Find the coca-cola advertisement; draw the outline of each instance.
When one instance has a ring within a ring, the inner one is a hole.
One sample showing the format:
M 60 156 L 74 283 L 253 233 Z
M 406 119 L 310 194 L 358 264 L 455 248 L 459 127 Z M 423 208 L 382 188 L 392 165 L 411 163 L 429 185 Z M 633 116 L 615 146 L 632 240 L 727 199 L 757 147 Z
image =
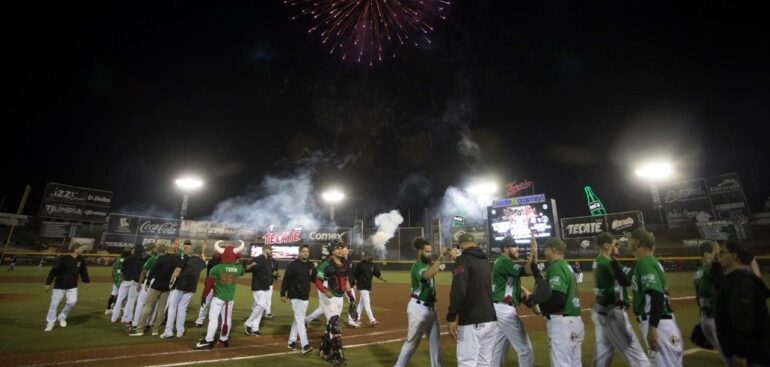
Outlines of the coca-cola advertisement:
M 173 237 L 177 237 L 179 228 L 179 220 L 173 219 L 167 219 L 143 217 L 138 220 L 137 234 L 142 236 Z

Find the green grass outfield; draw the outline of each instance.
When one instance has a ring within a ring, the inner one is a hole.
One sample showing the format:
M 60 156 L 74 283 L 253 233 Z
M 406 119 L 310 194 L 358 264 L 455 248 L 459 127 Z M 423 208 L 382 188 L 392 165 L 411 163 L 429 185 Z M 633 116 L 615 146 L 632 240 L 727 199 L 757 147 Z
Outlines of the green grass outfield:
M 78 303 L 69 316 L 69 321 L 78 327 L 58 328 L 52 333 L 43 333 L 45 318 L 51 295 L 42 291 L 48 267 L 41 271 L 33 266 L 17 267 L 15 272 L 6 272 L 4 267 L 0 269 L 0 355 L 84 348 L 99 346 L 163 343 L 159 338 L 125 338 L 125 329 L 118 324 L 106 328 L 104 311 L 111 284 L 106 282 L 93 282 L 89 288 L 80 286 Z M 393 365 L 402 345 L 402 340 L 383 341 L 378 344 L 357 345 L 353 342 L 348 345 L 346 351 L 351 366 L 380 366 Z M 699 317 L 694 303 L 689 301 L 686 305 L 676 308 L 677 321 L 685 340 L 685 365 L 696 366 L 721 366 L 720 361 L 715 353 L 693 350 L 694 346 L 689 342 L 689 334 Z M 329 366 L 325 361 L 297 354 L 279 355 L 228 361 L 228 365 L 234 366 L 262 364 L 288 366 Z M 693 297 L 692 282 L 692 273 L 668 273 L 668 283 L 672 297 Z M 535 359 L 538 366 L 548 366 L 547 337 L 545 331 L 531 331 L 529 334 L 535 349 Z M 583 365 L 590 365 L 593 349 L 593 328 L 590 322 L 586 324 L 586 336 L 583 346 Z M 451 339 L 442 334 L 442 360 L 445 365 L 455 365 L 455 351 Z M 428 366 L 427 341 L 423 341 L 411 361 L 410 366 Z M 392 283 L 406 283 L 409 275 L 404 271 L 390 271 L 383 275 Z M 242 320 L 248 316 L 250 302 L 236 303 L 233 320 Z M 264 335 L 286 333 L 286 326 L 268 322 L 262 329 Z M 290 319 L 289 308 L 282 306 L 275 291 L 274 298 L 274 315 Z M 584 283 L 580 285 L 581 294 L 592 293 L 593 281 L 591 273 L 587 271 Z M 109 268 L 93 266 L 89 269 L 92 276 L 109 276 Z M 438 284 L 449 285 L 450 273 L 442 272 L 437 277 Z M 40 282 L 13 282 L 14 277 L 39 277 Z M 198 332 L 190 332 L 185 337 L 192 345 L 197 338 Z M 238 294 L 246 294 L 250 291 L 245 284 L 240 284 Z M 515 354 L 511 350 L 508 365 L 516 365 Z M 197 309 L 198 294 L 193 299 L 190 310 Z M 617 354 L 613 365 L 625 365 Z M 531 288 L 533 280 L 525 278 L 524 285 Z M 312 300 L 309 310 L 314 310 L 316 301 Z M 439 311 L 442 319 L 446 310 L 441 307 Z M 442 332 L 446 332 L 445 325 L 442 321 Z M 389 338 L 404 338 L 404 334 Z M 766 283 L 770 281 L 770 277 L 764 276 Z M 188 321 L 192 316 L 192 311 L 188 316 Z

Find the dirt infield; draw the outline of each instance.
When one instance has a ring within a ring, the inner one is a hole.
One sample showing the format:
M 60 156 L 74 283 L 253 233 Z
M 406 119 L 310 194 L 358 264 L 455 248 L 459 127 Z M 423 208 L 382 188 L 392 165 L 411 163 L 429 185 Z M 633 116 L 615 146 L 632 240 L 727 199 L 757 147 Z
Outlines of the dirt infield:
M 263 321 L 280 326 L 287 333 L 251 337 L 243 335 L 239 322 L 234 320 L 235 325 L 232 335 L 230 348 L 223 348 L 220 344 L 212 351 L 193 351 L 191 339 L 161 341 L 157 337 L 145 336 L 148 344 L 104 347 L 89 347 L 84 345 L 82 349 L 10 355 L 3 356 L 3 366 L 61 366 L 66 365 L 123 367 L 192 362 L 264 355 L 289 352 L 286 348 L 288 330 L 291 321 L 286 317 Z M 344 341 L 348 345 L 374 343 L 380 341 L 393 341 L 405 337 L 407 324 L 406 305 L 409 298 L 409 289 L 407 284 L 377 284 L 372 292 L 372 301 L 379 324 L 375 327 L 365 326 L 359 329 L 344 328 Z M 545 323 L 542 318 L 534 316 L 528 308 L 522 306 L 518 309 L 529 331 L 545 330 Z M 449 286 L 438 286 L 439 297 L 438 308 L 442 331 L 446 331 L 444 322 L 449 290 Z M 317 348 L 323 328 L 320 321 L 316 321 L 310 328 L 309 336 L 313 346 Z M 592 303 L 592 295 L 586 291 L 581 298 L 584 310 Z M 202 336 L 205 329 L 188 328 L 188 335 Z M 587 312 L 583 312 L 583 321 L 590 324 L 590 318 Z M 452 344 L 448 337 L 442 335 L 442 344 Z M 273 303 L 274 307 L 289 307 L 279 301 Z M 242 298 L 239 302 L 247 302 L 248 298 Z M 677 302 L 693 302 L 689 300 L 681 300 Z M 310 305 L 315 305 L 316 301 L 312 300 Z M 105 323 L 105 327 L 113 327 L 109 324 Z
M 8 303 L 22 301 L 27 300 L 32 298 L 32 297 L 26 294 L 4 293 L 0 293 L 0 303 Z

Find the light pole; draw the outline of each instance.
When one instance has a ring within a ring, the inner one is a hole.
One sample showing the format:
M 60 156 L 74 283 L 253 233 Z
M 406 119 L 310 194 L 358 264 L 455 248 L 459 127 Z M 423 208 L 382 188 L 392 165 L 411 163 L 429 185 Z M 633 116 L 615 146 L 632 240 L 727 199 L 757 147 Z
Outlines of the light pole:
M 322 195 L 322 197 L 325 202 L 329 204 L 330 208 L 330 220 L 332 223 L 336 220 L 334 218 L 334 214 L 335 204 L 336 204 L 342 201 L 346 197 L 342 191 L 335 189 L 331 189 L 326 191 Z
M 203 182 L 200 178 L 191 176 L 186 176 L 175 179 L 176 186 L 182 190 L 183 196 L 182 205 L 180 211 L 180 219 L 184 219 L 186 215 L 188 206 L 189 198 L 190 193 L 199 189 L 203 186 Z
M 650 184 L 651 192 L 653 200 L 653 204 L 658 210 L 660 222 L 664 226 L 666 226 L 663 216 L 662 209 L 662 205 L 659 194 L 658 188 L 658 184 L 668 181 L 674 174 L 674 169 L 672 163 L 665 161 L 652 161 L 641 164 L 635 171 L 636 175 Z

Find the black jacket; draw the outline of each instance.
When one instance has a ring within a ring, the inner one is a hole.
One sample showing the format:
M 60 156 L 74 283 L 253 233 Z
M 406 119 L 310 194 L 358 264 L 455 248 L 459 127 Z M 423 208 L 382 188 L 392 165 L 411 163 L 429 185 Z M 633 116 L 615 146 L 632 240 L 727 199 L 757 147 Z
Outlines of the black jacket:
M 459 325 L 468 325 L 489 322 L 497 320 L 492 298 L 492 270 L 485 253 L 479 247 L 471 247 L 463 252 L 457 259 L 453 268 L 453 277 L 451 286 L 449 310 L 447 316 L 447 321 L 454 321 L 459 314 Z
M 770 316 L 766 302 L 770 292 L 761 279 L 757 277 L 749 270 L 734 270 L 723 277 L 718 288 L 715 309 L 715 321 L 718 339 L 723 354 L 729 358 L 735 356 L 747 358 L 748 364 L 770 364 Z
M 272 273 L 273 282 L 274 282 L 279 278 L 279 274 L 278 269 L 279 271 L 279 266 L 278 262 L 274 257 L 270 257 L 270 261 L 272 266 L 273 274 Z
M 218 257 L 214 257 L 207 261 L 206 270 L 206 278 L 208 278 L 210 271 L 213 267 L 221 263 L 221 258 L 217 256 Z
M 179 266 L 182 270 L 178 276 L 173 288 L 183 292 L 188 292 L 195 293 L 197 290 L 197 285 L 199 281 L 199 277 L 201 272 L 206 266 L 205 262 L 199 256 L 190 256 L 185 258 Z
M 361 260 L 355 267 L 353 272 L 356 284 L 359 290 L 371 290 L 372 286 L 373 277 L 375 276 L 379 278 L 381 275 L 380 269 L 373 263 L 369 262 L 366 260 Z
M 140 254 L 133 254 L 127 257 L 126 257 L 121 266 L 121 273 L 123 277 L 123 281 L 133 281 L 138 282 L 141 271 L 143 266 L 144 260 Z
M 257 265 L 250 270 L 252 273 L 252 291 L 267 291 L 273 282 L 272 271 L 272 263 L 265 255 L 259 255 L 252 261 Z
M 86 283 L 90 283 L 87 267 L 83 257 L 81 256 L 74 258 L 70 255 L 64 255 L 57 258 L 55 263 L 50 271 L 46 281 L 46 285 L 50 285 L 56 277 L 53 287 L 55 289 L 70 289 L 77 288 L 78 276 Z
M 308 261 L 304 262 L 296 258 L 294 261 L 290 262 L 285 270 L 280 293 L 281 297 L 287 296 L 290 299 L 308 300 L 309 298 L 310 285 L 316 277 L 316 270 L 314 264 Z
M 151 286 L 152 289 L 162 292 L 166 292 L 170 291 L 170 283 L 174 270 L 181 264 L 182 260 L 175 254 L 165 254 L 158 257 L 150 270 L 148 278 L 153 279 Z

